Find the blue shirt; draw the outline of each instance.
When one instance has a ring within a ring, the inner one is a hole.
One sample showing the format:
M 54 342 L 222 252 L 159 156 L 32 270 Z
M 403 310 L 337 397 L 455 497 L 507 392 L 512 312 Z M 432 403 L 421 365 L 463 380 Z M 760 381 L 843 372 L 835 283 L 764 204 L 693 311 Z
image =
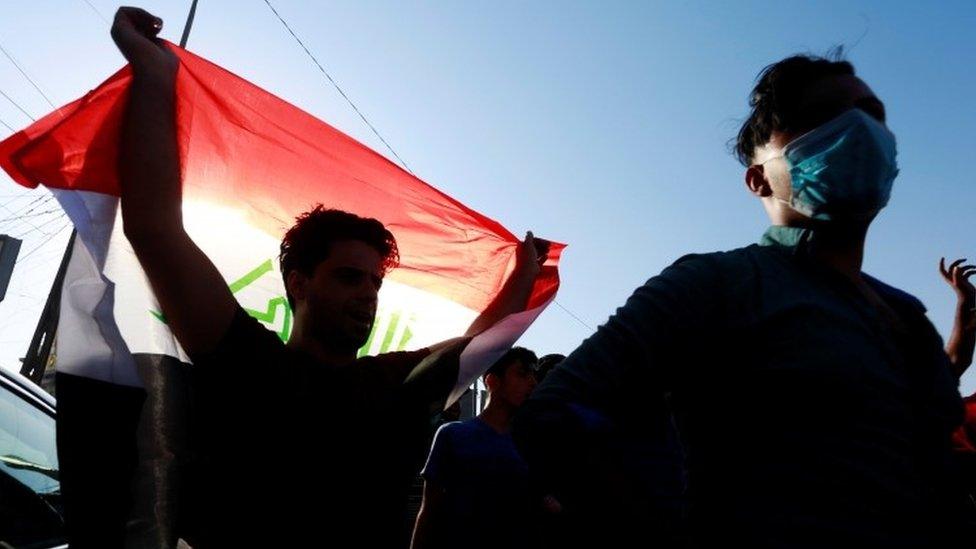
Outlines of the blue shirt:
M 447 423 L 440 428 L 435 436 L 428 460 L 421 474 L 426 481 L 444 489 L 446 498 L 445 513 L 438 522 L 442 529 L 438 534 L 441 547 L 534 547 L 533 524 L 537 522 L 537 513 L 541 506 L 541 497 L 533 497 L 527 466 L 517 451 L 510 435 L 499 433 L 478 417 L 462 421 Z

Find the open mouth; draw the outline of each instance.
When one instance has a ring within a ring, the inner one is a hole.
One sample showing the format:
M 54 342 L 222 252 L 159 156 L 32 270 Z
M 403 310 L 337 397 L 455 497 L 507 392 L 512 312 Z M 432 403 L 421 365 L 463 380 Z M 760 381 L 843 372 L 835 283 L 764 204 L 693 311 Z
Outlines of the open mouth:
M 374 314 L 370 312 L 360 311 L 354 311 L 350 312 L 348 316 L 356 323 L 366 326 L 370 326 L 372 323 L 374 318 Z

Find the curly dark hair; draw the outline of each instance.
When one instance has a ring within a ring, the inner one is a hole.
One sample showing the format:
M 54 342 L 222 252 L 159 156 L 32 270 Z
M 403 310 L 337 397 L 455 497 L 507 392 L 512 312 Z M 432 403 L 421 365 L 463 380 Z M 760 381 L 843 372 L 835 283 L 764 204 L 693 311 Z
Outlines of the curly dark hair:
M 767 66 L 758 74 L 757 83 L 749 96 L 750 113 L 739 130 L 732 149 L 739 162 L 746 166 L 751 164 L 756 148 L 768 143 L 773 131 L 791 131 L 805 124 L 804 113 L 798 108 L 799 98 L 806 87 L 827 76 L 844 75 L 856 75 L 852 64 L 842 58 L 844 52 L 838 47 L 825 57 L 810 55 L 794 55 Z
M 281 243 L 279 258 L 282 277 L 286 285 L 286 293 L 290 306 L 294 307 L 293 297 L 287 291 L 287 277 L 290 272 L 296 270 L 311 277 L 316 266 L 328 257 L 332 244 L 339 241 L 354 240 L 363 242 L 374 248 L 383 258 L 383 272 L 387 273 L 399 265 L 399 255 L 396 241 L 392 233 L 377 219 L 361 217 L 351 213 L 335 209 L 326 209 L 321 203 L 312 209 L 298 216 L 294 224 L 286 233 Z

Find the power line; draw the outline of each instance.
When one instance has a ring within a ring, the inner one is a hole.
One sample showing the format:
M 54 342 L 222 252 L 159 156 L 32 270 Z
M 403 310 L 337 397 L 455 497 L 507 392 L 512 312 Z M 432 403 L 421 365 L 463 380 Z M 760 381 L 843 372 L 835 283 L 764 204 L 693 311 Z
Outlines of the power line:
M 5 205 L 4 204 L 0 204 L 0 208 L 1 207 L 6 210 L 12 215 L 16 215 L 16 213 Z M 39 231 L 39 229 L 29 221 L 25 220 L 22 220 L 22 222 L 33 227 L 34 230 L 37 230 L 43 234 L 44 234 L 43 231 Z
M 31 224 L 31 228 L 22 234 L 14 237 L 24 240 L 33 232 L 37 232 L 44 236 L 48 236 L 52 234 L 45 230 L 42 230 L 41 227 L 44 227 L 63 218 L 64 214 L 62 213 L 61 215 L 53 216 L 38 225 Z M 15 232 L 15 228 L 21 225 L 13 225 L 8 232 L 12 234 Z M 21 224 L 25 223 L 27 219 L 21 219 Z
M 0 43 L 0 50 L 7 58 L 30 83 L 34 88 L 47 102 L 53 109 L 57 108 L 47 95 L 43 92 L 39 86 L 26 72 L 4 47 Z
M 56 247 L 52 248 L 51 244 L 65 229 L 71 226 L 70 221 L 66 221 L 55 233 L 48 235 L 42 243 L 36 247 L 36 253 L 29 257 L 25 256 L 20 259 L 27 257 L 26 261 L 17 261 L 15 270 L 20 280 L 37 280 L 36 274 L 44 271 L 49 268 L 53 261 L 60 261 L 62 255 Z M 0 327 L 0 332 L 2 332 L 2 327 Z
M 41 248 L 56 236 L 61 233 L 65 229 L 73 224 L 69 221 L 63 225 L 56 231 L 50 234 L 39 244 L 33 248 L 25 254 L 17 259 L 16 264 L 20 264 L 29 257 L 35 252 Z
M 404 160 L 392 147 L 387 141 L 369 121 L 321 64 L 272 5 L 269 0 L 263 0 L 268 6 L 277 18 L 315 64 L 321 72 L 335 88 L 373 133 L 386 147 L 401 164 L 406 171 L 413 175 L 415 175 Z
M 48 196 L 43 198 L 40 204 L 35 205 L 22 214 L 20 216 L 25 216 L 29 214 L 38 208 L 49 203 L 54 198 L 53 194 Z
M 83 0 L 91 9 L 104 23 L 108 24 L 109 22 L 107 18 L 88 0 Z
M 592 327 L 582 320 L 575 314 L 556 300 L 554 298 L 553 302 L 561 309 L 574 319 L 580 324 L 584 327 L 591 331 L 596 331 Z
M 16 132 L 17 131 L 4 121 L 5 120 L 0 119 L 0 123 L 10 131 L 12 132 Z
M 19 214 L 26 208 L 28 208 L 36 204 L 41 201 L 45 201 L 54 197 L 50 194 L 41 194 L 29 202 L 25 205 L 21 205 L 17 210 L 13 212 L 13 215 Z M 21 196 L 24 197 L 29 196 L 29 193 L 25 193 Z
M 35 121 L 35 118 L 32 116 L 17 103 L 8 95 L 0 89 L 0 94 L 5 98 L 19 110 L 28 118 L 33 122 Z
M 33 213 L 29 212 L 19 215 L 15 217 L 9 217 L 5 219 L 0 219 L 0 223 L 4 223 L 32 217 L 36 217 L 49 214 L 62 212 L 63 211 L 60 208 L 56 209 L 51 209 Z
M 17 195 L 11 195 L 3 197 L 10 199 L 0 203 L 0 204 L 13 215 L 15 215 L 20 211 L 14 212 L 11 208 L 21 200 L 32 196 L 28 190 L 27 192 L 23 192 Z M 28 204 L 32 204 L 43 197 L 36 197 Z M 22 202 L 17 208 L 23 208 Z
M 30 222 L 28 218 L 22 218 L 17 222 L 7 228 L 5 232 L 22 240 L 28 238 L 33 233 L 39 233 L 42 235 L 46 236 L 50 233 L 40 228 L 49 224 L 53 221 L 61 218 L 63 216 L 53 216 L 39 225 Z
M 66 216 L 63 212 L 58 216 L 53 217 L 36 226 L 36 230 L 40 231 L 40 228 L 45 226 Z M 41 233 L 47 235 L 43 230 Z
M 10 219 L 13 220 L 22 218 L 25 209 L 30 208 L 28 212 L 32 211 L 38 207 L 49 203 L 53 196 L 49 194 L 47 196 L 43 195 L 36 197 L 31 201 L 24 205 L 18 206 L 16 210 L 11 209 L 8 205 L 3 206 L 10 214 Z M 32 208 L 31 205 L 38 204 L 37 205 Z M 25 196 L 29 196 L 25 192 Z
M 289 25 L 272 5 L 269 0 L 263 0 L 268 6 L 277 18 L 315 64 L 319 70 L 328 80 L 362 120 L 376 136 L 411 175 L 415 175 L 406 162 L 402 158 L 364 115 L 306 46 L 303 41 L 299 38 Z M 557 301 L 553 300 L 555 304 L 583 326 L 593 332 L 594 329 L 582 320 L 575 314 Z

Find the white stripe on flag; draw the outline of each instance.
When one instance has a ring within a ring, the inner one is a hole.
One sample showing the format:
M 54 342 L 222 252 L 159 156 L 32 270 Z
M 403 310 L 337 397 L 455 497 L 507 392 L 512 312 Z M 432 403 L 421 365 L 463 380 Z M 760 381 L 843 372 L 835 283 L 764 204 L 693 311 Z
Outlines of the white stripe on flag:
M 537 308 L 509 315 L 488 329 L 474 337 L 463 350 L 460 357 L 458 379 L 446 403 L 448 407 L 496 361 L 517 342 L 520 337 L 550 303 L 551 299 Z
M 143 386 L 130 353 L 164 354 L 187 363 L 191 362 L 167 327 L 139 263 L 123 233 L 118 198 L 91 192 L 54 190 L 56 195 L 79 231 L 63 290 L 57 362 L 58 371 L 118 384 Z M 184 205 L 184 218 L 188 233 L 215 264 L 243 308 L 286 341 L 293 326 L 292 312 L 287 304 L 277 261 L 278 240 L 248 224 L 241 212 L 211 204 L 188 200 Z M 374 329 L 359 355 L 418 349 L 460 335 L 477 316 L 476 312 L 438 295 L 387 279 L 381 290 Z M 510 316 L 471 341 L 464 352 L 454 399 L 515 342 L 544 307 Z
M 51 189 L 78 231 L 62 289 L 59 322 L 56 367 L 62 372 L 121 385 L 141 387 L 142 383 L 136 371 L 135 364 L 115 322 L 115 285 L 103 275 L 102 271 L 111 241 L 119 201 L 116 197 L 84 191 L 64 191 Z

